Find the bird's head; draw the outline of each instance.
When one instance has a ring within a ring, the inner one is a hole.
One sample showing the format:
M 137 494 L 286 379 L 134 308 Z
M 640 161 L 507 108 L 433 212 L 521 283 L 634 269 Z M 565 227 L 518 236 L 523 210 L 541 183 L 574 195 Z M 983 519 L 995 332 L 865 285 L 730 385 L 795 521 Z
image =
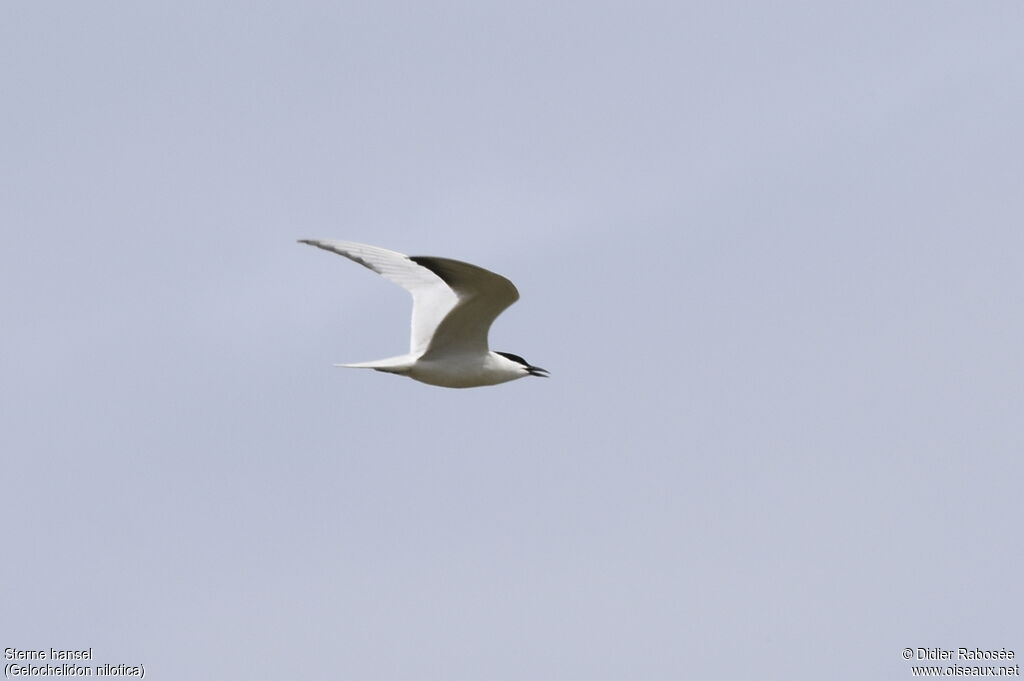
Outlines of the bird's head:
M 521 366 L 527 375 L 542 377 L 548 377 L 549 372 L 542 368 L 532 365 L 522 357 L 511 353 L 503 352 L 496 352 L 496 354 L 500 355 L 513 362 Z

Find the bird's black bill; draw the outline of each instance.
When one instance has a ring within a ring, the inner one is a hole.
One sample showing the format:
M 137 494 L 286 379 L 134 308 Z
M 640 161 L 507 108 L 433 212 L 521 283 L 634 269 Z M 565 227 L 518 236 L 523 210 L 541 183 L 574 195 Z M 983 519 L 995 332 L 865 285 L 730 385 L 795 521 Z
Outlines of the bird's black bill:
M 529 366 L 528 369 L 529 375 L 533 376 L 542 377 L 549 377 L 549 372 L 545 369 L 538 367 L 533 366 Z

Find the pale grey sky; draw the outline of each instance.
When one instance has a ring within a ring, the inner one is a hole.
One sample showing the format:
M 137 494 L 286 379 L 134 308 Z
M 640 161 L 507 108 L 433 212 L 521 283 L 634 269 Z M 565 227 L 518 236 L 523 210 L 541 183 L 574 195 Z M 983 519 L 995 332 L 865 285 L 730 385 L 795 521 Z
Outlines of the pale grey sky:
M 0 5 L 0 225 L 0 297 L 7 322 L 0 338 L 4 550 L 0 648 L 93 648 L 99 663 L 145 664 L 148 679 L 284 678 L 408 681 L 912 678 L 904 647 L 1024 648 L 1021 529 L 1024 245 L 1024 12 L 1019 3 L 494 3 L 188 2 L 25 2 Z M 523 296 L 493 327 L 491 344 L 551 370 L 552 378 L 466 391 L 441 390 L 392 376 L 330 367 L 403 352 L 407 338 L 408 296 L 356 265 L 294 243 L 301 237 L 350 238 L 409 253 L 466 259 L 512 278 Z

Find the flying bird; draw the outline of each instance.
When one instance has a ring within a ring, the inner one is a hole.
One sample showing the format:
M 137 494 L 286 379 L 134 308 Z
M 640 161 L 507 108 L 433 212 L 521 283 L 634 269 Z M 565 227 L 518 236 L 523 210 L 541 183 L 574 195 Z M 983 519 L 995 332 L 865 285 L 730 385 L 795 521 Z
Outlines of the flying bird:
M 466 388 L 499 384 L 527 376 L 547 377 L 547 371 L 512 353 L 490 351 L 488 345 L 488 331 L 496 317 L 520 297 L 516 287 L 504 277 L 474 265 L 452 259 L 423 256 L 410 256 L 374 246 L 347 241 L 307 239 L 299 242 L 341 255 L 362 265 L 407 290 L 413 297 L 410 350 L 407 354 L 374 361 L 335 365 L 344 367 L 365 368 L 401 375 L 432 385 L 453 388 Z

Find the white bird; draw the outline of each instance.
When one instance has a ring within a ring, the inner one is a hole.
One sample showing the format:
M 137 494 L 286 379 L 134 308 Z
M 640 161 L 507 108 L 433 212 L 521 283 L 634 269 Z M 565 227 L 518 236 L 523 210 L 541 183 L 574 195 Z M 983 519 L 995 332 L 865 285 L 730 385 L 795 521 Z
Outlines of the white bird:
M 370 269 L 410 292 L 413 299 L 410 351 L 403 355 L 374 361 L 335 365 L 345 367 L 366 368 L 406 376 L 421 382 L 442 387 L 463 388 L 493 385 L 528 376 L 546 377 L 548 372 L 511 353 L 490 351 L 488 347 L 488 331 L 496 317 L 520 297 L 512 281 L 485 269 L 460 261 L 440 257 L 411 256 L 369 245 L 345 241 L 308 239 L 299 241 L 346 257 Z

